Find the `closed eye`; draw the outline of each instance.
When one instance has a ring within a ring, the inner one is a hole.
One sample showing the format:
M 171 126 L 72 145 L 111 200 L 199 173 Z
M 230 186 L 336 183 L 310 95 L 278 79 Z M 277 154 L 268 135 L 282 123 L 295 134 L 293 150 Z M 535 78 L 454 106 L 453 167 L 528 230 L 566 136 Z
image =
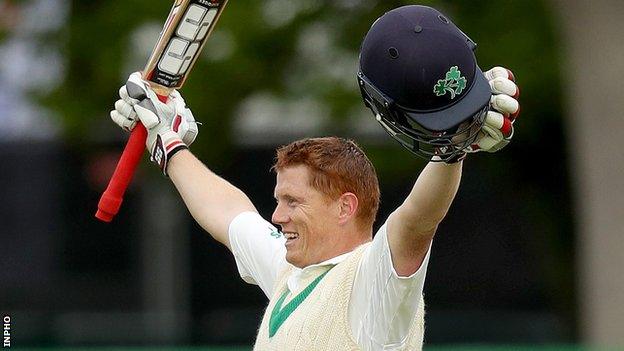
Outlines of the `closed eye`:
M 275 198 L 275 200 L 279 205 L 280 201 L 285 201 L 287 206 L 292 207 L 296 205 L 300 202 L 297 198 L 287 195 L 285 195 L 280 198 Z

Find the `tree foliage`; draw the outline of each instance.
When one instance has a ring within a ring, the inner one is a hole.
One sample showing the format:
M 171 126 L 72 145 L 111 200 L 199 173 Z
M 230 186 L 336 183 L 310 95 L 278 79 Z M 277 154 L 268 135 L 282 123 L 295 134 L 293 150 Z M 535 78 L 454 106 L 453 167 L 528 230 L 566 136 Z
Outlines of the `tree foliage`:
M 263 91 L 285 98 L 312 97 L 326 106 L 332 122 L 326 128 L 328 133 L 350 133 L 344 117 L 358 107 L 365 118 L 371 118 L 361 105 L 355 81 L 359 45 L 371 23 L 381 14 L 395 7 L 411 3 L 404 1 L 307 1 L 270 0 L 261 2 L 231 1 L 215 31 L 216 43 L 209 42 L 205 51 L 228 49 L 224 56 L 214 59 L 206 53 L 198 63 L 182 92 L 198 119 L 204 123 L 196 149 L 201 156 L 210 158 L 230 148 L 237 136 L 228 133 L 236 110 L 244 99 L 252 94 Z M 116 98 L 116 90 L 131 71 L 141 69 L 149 53 L 144 47 L 137 47 L 133 37 L 142 26 L 151 25 L 153 29 L 161 26 L 170 8 L 171 2 L 137 0 L 100 2 L 73 1 L 71 18 L 66 32 L 67 76 L 59 89 L 45 100 L 62 114 L 66 135 L 72 139 L 89 137 L 88 129 L 95 124 L 108 123 L 108 111 Z M 523 113 L 517 143 L 539 144 L 540 125 L 551 122 L 560 116 L 557 42 L 551 14 L 543 1 L 425 1 L 424 4 L 434 6 L 446 13 L 470 36 L 479 44 L 477 55 L 483 69 L 496 65 L 504 65 L 514 70 L 524 93 L 522 97 Z M 157 33 L 152 31 L 153 38 L 143 40 L 155 42 Z M 548 107 L 537 104 L 549 100 Z

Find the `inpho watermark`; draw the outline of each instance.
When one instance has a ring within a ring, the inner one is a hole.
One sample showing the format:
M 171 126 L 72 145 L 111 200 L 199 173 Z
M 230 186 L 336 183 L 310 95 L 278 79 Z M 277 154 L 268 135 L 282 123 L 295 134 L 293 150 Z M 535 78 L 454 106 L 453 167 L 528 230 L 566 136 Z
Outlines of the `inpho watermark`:
M 7 315 L 3 317 L 3 348 L 10 348 L 11 346 L 11 317 Z

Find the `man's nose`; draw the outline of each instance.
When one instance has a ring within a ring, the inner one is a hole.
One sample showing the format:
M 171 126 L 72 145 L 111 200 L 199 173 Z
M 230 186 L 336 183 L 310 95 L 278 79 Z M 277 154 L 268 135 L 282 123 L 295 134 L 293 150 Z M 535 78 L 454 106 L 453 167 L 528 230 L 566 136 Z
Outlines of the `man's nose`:
M 272 215 L 272 222 L 275 224 L 282 224 L 287 223 L 289 218 L 287 213 L 288 212 L 283 209 L 283 207 L 278 204 L 275 209 Z

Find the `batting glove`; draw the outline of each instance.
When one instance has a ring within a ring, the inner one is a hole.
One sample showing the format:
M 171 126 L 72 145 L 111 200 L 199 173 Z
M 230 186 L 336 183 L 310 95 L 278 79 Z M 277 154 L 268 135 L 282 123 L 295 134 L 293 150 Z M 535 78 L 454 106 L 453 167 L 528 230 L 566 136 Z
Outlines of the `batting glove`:
M 131 74 L 126 84 L 119 89 L 120 100 L 115 103 L 115 109 L 110 114 L 112 120 L 124 130 L 131 131 L 139 120 L 145 126 L 148 132 L 146 146 L 151 155 L 150 160 L 158 165 L 166 176 L 167 161 L 178 151 L 188 148 L 196 138 L 198 131 L 197 124 L 191 111 L 186 106 L 184 100 L 176 89 L 171 92 L 166 103 L 162 103 L 147 82 L 143 81 L 139 72 Z
M 492 94 L 490 102 L 490 109 L 487 113 L 480 134 L 475 143 L 464 150 L 469 153 L 484 151 L 493 153 L 505 147 L 512 139 L 514 132 L 514 123 L 520 112 L 520 107 L 517 99 L 520 93 L 519 89 L 515 83 L 515 77 L 511 71 L 502 67 L 495 67 L 484 73 L 485 77 L 488 79 Z

